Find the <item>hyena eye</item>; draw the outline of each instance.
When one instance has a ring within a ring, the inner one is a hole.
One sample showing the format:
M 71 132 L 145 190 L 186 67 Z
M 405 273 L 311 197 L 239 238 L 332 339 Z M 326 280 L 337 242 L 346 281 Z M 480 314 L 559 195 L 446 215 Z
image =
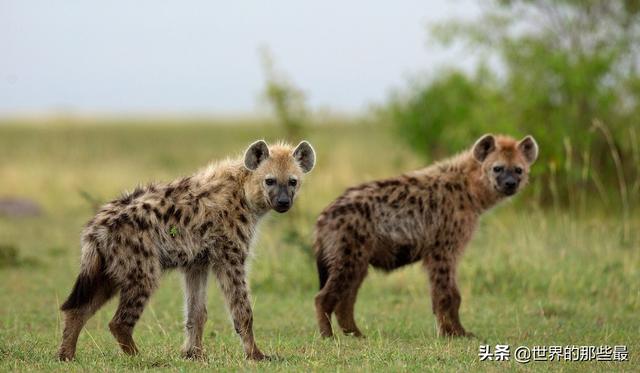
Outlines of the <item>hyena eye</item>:
M 289 185 L 293 187 L 295 187 L 297 185 L 298 181 L 295 179 L 290 179 L 289 181 Z
M 265 179 L 265 184 L 268 186 L 272 186 L 276 184 L 276 182 L 275 178 L 269 178 Z
M 523 170 L 521 167 L 515 167 L 514 170 L 516 174 L 522 174 Z
M 503 171 L 504 167 L 502 166 L 495 166 L 494 165 L 493 170 L 495 173 L 499 173 Z

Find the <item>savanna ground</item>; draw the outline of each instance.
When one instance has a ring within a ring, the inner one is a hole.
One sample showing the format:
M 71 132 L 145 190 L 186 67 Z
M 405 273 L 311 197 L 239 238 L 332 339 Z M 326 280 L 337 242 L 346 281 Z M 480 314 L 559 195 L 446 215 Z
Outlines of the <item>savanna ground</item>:
M 6 123 L 0 126 L 0 196 L 24 196 L 43 205 L 44 215 L 32 218 L 0 218 L 0 245 L 5 254 L 0 265 L 0 371 L 62 370 L 95 371 L 158 369 L 176 371 L 221 370 L 344 371 L 447 371 L 558 370 L 632 371 L 638 369 L 640 346 L 640 233 L 640 217 L 636 211 L 631 214 L 631 236 L 622 240 L 620 211 L 590 208 L 579 214 L 556 210 L 544 210 L 527 201 L 530 190 L 486 214 L 458 272 L 462 298 L 461 318 L 466 328 L 478 335 L 477 339 L 438 339 L 426 281 L 419 263 L 388 275 L 371 271 L 360 292 L 355 316 L 367 338 L 361 339 L 339 335 L 332 339 L 320 340 L 316 327 L 313 302 L 318 280 L 310 248 L 312 227 L 318 212 L 349 185 L 374 178 L 389 176 L 422 165 L 419 160 L 400 145 L 385 130 L 369 124 L 333 125 L 311 128 L 308 137 L 318 152 L 318 166 L 309 176 L 290 215 L 270 213 L 262 225 L 252 261 L 251 282 L 257 340 L 264 352 L 279 357 L 271 362 L 246 362 L 218 290 L 212 281 L 209 292 L 209 319 L 205 331 L 206 361 L 182 360 L 179 351 L 183 336 L 181 281 L 179 273 L 168 273 L 146 309 L 134 335 L 142 352 L 138 357 L 123 356 L 106 327 L 115 310 L 115 300 L 97 313 L 80 336 L 76 361 L 62 364 L 54 358 L 61 334 L 60 304 L 69 293 L 78 270 L 80 229 L 92 214 L 91 197 L 104 202 L 143 182 L 169 180 L 192 172 L 213 159 L 238 154 L 255 138 L 276 139 L 277 128 L 248 122 L 225 126 L 202 123 L 81 124 L 75 123 L 36 125 Z M 527 345 L 627 345 L 629 362 L 533 362 L 525 365 L 514 362 L 480 362 L 478 352 L 480 344 Z M 6 254 L 17 249 L 17 257 Z

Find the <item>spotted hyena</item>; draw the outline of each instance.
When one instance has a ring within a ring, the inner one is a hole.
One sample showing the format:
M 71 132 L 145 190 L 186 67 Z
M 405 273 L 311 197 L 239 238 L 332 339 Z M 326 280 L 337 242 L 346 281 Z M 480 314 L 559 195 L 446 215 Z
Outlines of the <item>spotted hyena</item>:
M 69 297 L 62 306 L 65 323 L 59 354 L 61 361 L 74 358 L 78 336 L 84 324 L 102 305 L 119 292 L 120 298 L 116 313 L 109 325 L 110 330 L 125 353 L 134 354 L 138 351 L 132 337 L 133 329 L 164 271 L 176 268 L 184 273 L 186 307 L 186 339 L 182 350 L 184 357 L 203 357 L 202 335 L 207 316 L 206 295 L 209 272 L 214 274 L 225 297 L 234 326 L 242 341 L 247 359 L 261 359 L 265 357 L 255 343 L 252 329 L 253 319 L 246 280 L 246 263 L 258 221 L 271 209 L 283 213 L 290 209 L 304 174 L 310 172 L 315 162 L 314 149 L 304 140 L 295 149 L 285 144 L 269 146 L 263 141 L 256 141 L 246 151 L 243 158 L 228 160 L 214 164 L 190 176 L 162 185 L 150 185 L 136 190 L 103 206 L 94 218 L 88 222 L 81 237 L 82 253 L 80 273 Z
M 537 158 L 538 146 L 530 135 L 519 141 L 503 136 L 484 135 L 470 150 L 426 168 L 386 180 L 369 182 L 349 189 L 323 211 L 317 221 L 314 247 L 320 279 L 320 291 L 315 299 L 316 314 L 322 336 L 332 336 L 331 316 L 334 311 L 339 324 L 345 333 L 362 336 L 354 320 L 354 306 L 358 290 L 367 273 L 369 264 L 376 268 L 389 271 L 420 260 L 427 271 L 431 286 L 432 309 L 437 318 L 440 335 L 459 336 L 469 335 L 461 325 L 458 314 L 461 299 L 456 283 L 456 269 L 458 260 L 471 237 L 481 213 L 505 198 L 514 194 L 527 183 L 529 168 Z

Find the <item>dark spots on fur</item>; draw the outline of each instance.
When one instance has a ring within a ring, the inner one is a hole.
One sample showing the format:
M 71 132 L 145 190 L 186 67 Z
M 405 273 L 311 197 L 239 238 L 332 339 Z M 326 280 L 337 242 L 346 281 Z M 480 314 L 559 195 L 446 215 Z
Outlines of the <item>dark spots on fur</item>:
M 177 208 L 174 213 L 173 216 L 174 217 L 176 221 L 180 221 L 180 220 L 182 216 L 182 210 L 179 208 Z
M 182 223 L 185 227 L 186 226 L 190 223 L 191 219 L 191 215 L 185 212 L 184 216 L 183 217 Z
M 143 203 L 142 208 L 147 212 L 149 212 L 151 209 L 151 205 L 148 203 Z
M 167 200 L 163 199 L 161 200 L 160 201 L 160 206 L 163 207 L 166 205 L 166 201 Z
M 143 231 L 149 229 L 150 225 L 147 221 L 139 216 L 137 216 L 137 215 L 133 217 L 133 221 L 135 224 L 136 229 Z
M 213 225 L 214 224 L 210 221 L 207 221 L 200 226 L 199 231 L 201 236 L 204 236 L 207 232 Z
M 210 263 L 210 252 L 207 250 L 203 250 L 199 252 L 198 252 L 192 261 L 194 265 L 206 265 L 206 264 Z
M 208 197 L 210 193 L 208 190 L 207 190 L 200 193 L 195 196 L 195 201 L 197 202 L 201 199 L 205 197 Z
M 134 199 L 138 198 L 139 197 L 144 193 L 144 189 L 140 187 L 136 187 L 132 193 L 131 194 L 131 198 Z
M 444 185 L 446 190 L 450 192 L 453 192 L 453 184 L 449 182 L 446 182 Z
M 140 252 L 141 246 L 136 243 L 132 243 L 131 246 L 131 248 L 134 254 L 138 255 L 142 252 Z
M 415 177 L 409 176 L 403 176 L 403 180 L 406 182 L 411 185 L 415 185 L 419 184 L 419 180 Z
M 236 226 L 236 233 L 238 237 L 243 243 L 247 243 L 247 238 L 239 226 Z
M 352 192 L 360 191 L 366 189 L 370 185 L 365 183 L 366 184 L 362 184 L 352 187 L 348 188 L 345 192 L 345 194 Z
M 175 188 L 170 186 L 166 188 L 164 194 L 164 198 L 168 198 L 172 195 L 175 190 Z
M 167 210 L 164 215 L 163 218 L 164 223 L 167 223 L 169 220 L 173 215 L 175 211 L 175 206 L 173 205 L 171 205 Z
M 181 193 L 187 191 L 190 185 L 191 177 L 183 177 L 178 183 L 176 187 L 176 191 L 177 193 Z
M 247 224 L 248 222 L 248 220 L 245 214 L 241 213 L 238 218 L 239 218 L 240 222 L 244 224 Z
M 123 196 L 118 200 L 116 202 L 118 205 L 125 206 L 131 203 L 133 199 L 133 195 L 132 194 L 128 194 Z
M 95 245 L 96 244 L 97 244 L 98 239 L 97 234 L 93 233 L 89 233 L 91 234 L 87 234 L 85 237 L 88 242 Z
M 397 186 L 401 185 L 401 182 L 399 180 L 391 179 L 389 180 L 379 181 L 375 184 L 380 188 L 384 188 L 392 186 Z
M 162 214 L 159 209 L 154 207 L 153 210 L 153 212 L 157 220 L 160 221 L 162 218 Z
M 429 209 L 432 211 L 436 211 L 437 207 L 438 207 L 435 196 L 434 194 L 430 194 L 428 204 L 429 202 Z

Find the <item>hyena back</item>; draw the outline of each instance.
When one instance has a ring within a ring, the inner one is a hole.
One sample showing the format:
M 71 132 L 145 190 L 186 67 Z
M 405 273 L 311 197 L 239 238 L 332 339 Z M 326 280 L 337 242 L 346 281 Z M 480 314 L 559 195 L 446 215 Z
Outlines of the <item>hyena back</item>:
M 203 356 L 202 333 L 207 316 L 206 305 L 206 289 L 209 272 L 214 272 L 224 296 L 235 328 L 242 341 L 247 359 L 264 359 L 254 340 L 252 327 L 253 319 L 246 281 L 246 263 L 258 220 L 271 209 L 283 213 L 289 209 L 301 184 L 302 176 L 313 168 L 316 154 L 305 140 L 294 149 L 284 143 L 269 147 L 264 141 L 257 141 L 248 148 L 243 159 L 229 160 L 214 164 L 195 174 L 164 185 L 151 185 L 141 188 L 105 205 L 86 226 L 81 237 L 82 253 L 80 273 L 69 297 L 60 309 L 64 312 L 65 326 L 58 356 L 62 361 L 74 358 L 79 333 L 86 322 L 102 305 L 119 292 L 120 301 L 109 328 L 125 353 L 134 354 L 138 351 L 132 337 L 133 329 L 158 282 L 163 271 L 176 268 L 184 272 L 186 311 L 186 338 L 182 353 L 187 357 Z
M 366 183 L 349 189 L 322 212 L 317 221 L 314 246 L 320 282 L 320 291 L 314 300 L 321 336 L 332 336 L 331 315 L 335 312 L 339 324 L 345 334 L 362 335 L 354 320 L 354 306 L 358 290 L 367 273 L 369 264 L 375 268 L 389 271 L 421 260 L 427 271 L 431 287 L 432 309 L 437 319 L 440 334 L 448 336 L 468 335 L 459 320 L 458 312 L 461 299 L 456 283 L 456 270 L 458 258 L 471 238 L 480 214 L 506 197 L 514 194 L 527 183 L 529 168 L 537 158 L 538 148 L 534 139 L 529 136 L 518 142 L 509 137 L 485 135 L 476 142 L 472 149 L 435 165 L 394 178 Z

